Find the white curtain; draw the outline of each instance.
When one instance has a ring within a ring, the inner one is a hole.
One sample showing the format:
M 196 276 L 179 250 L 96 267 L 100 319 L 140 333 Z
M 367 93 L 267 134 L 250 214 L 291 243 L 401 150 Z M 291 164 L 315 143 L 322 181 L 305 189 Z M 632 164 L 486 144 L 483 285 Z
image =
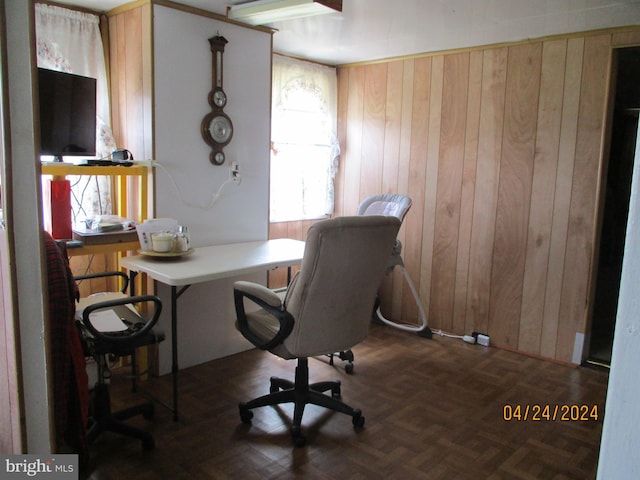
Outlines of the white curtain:
M 99 28 L 99 18 L 95 15 L 43 4 L 35 4 L 37 63 L 39 67 L 96 78 L 97 92 L 96 152 L 98 158 L 108 158 L 116 147 L 111 129 L 109 93 L 102 40 Z M 78 221 L 85 217 L 111 213 L 110 191 L 107 177 L 94 177 L 84 180 L 92 183 L 84 185 L 81 178 L 69 178 L 75 186 L 74 191 L 74 220 Z
M 270 207 L 270 222 L 276 222 L 325 217 L 332 214 L 334 205 L 334 180 L 338 162 L 339 152 L 337 137 L 337 74 L 335 68 L 294 59 L 274 54 L 272 76 L 272 133 Z
M 115 148 L 115 144 L 111 130 L 109 96 L 103 46 L 99 28 L 99 18 L 94 15 L 42 4 L 36 4 L 37 66 L 45 68 L 96 78 L 97 88 L 97 157 L 108 157 Z

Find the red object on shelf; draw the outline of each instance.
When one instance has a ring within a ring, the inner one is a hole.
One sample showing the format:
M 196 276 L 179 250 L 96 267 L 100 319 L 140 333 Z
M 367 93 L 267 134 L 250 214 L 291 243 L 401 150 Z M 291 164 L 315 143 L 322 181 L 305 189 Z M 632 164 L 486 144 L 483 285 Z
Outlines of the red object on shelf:
M 72 239 L 72 233 L 71 191 L 70 181 L 63 178 L 55 178 L 55 177 L 47 183 L 47 187 L 45 193 L 45 227 L 54 239 Z

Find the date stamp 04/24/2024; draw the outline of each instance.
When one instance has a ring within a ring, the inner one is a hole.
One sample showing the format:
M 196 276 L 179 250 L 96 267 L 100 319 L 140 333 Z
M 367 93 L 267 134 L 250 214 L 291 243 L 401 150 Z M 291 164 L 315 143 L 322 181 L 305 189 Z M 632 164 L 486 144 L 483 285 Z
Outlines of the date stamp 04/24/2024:
M 508 422 L 529 421 L 565 421 L 578 422 L 597 421 L 600 417 L 600 413 L 597 404 L 590 405 L 586 404 L 514 404 L 516 405 L 505 404 L 503 407 L 503 420 Z

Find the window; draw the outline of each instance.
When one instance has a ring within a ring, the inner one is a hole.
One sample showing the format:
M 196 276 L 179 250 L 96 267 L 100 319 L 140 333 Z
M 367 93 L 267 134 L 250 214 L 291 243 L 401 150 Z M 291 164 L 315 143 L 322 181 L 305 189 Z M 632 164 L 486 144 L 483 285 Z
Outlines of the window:
M 337 84 L 336 69 L 275 55 L 273 62 L 273 90 L 271 147 L 270 214 L 270 222 L 279 222 L 321 218 L 333 213 L 333 185 L 339 153 L 336 133 L 337 101 Z
M 37 50 L 37 65 L 48 69 L 87 76 L 97 79 L 97 89 L 96 150 L 98 158 L 110 158 L 111 152 L 116 149 L 110 126 L 110 109 L 106 70 L 102 40 L 100 33 L 98 16 L 61 7 L 37 3 L 35 9 Z M 112 213 L 110 184 L 106 177 L 81 177 L 69 176 L 72 186 L 73 223 L 95 215 Z M 43 157 L 45 161 L 51 159 Z

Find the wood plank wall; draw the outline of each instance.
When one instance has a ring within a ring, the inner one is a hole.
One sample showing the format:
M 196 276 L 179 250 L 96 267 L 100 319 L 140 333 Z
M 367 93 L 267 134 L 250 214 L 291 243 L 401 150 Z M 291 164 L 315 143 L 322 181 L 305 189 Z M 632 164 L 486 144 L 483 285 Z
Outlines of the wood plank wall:
M 118 148 L 126 148 L 132 152 L 136 160 L 153 159 L 153 131 L 152 108 L 153 95 L 152 26 L 152 4 L 144 3 L 138 6 L 117 10 L 109 15 L 109 26 L 110 80 L 112 115 L 112 127 Z
M 361 199 L 376 193 L 403 193 L 411 196 L 414 202 L 400 233 L 405 264 L 418 290 L 431 327 L 456 334 L 488 332 L 494 345 L 568 363 L 576 363 L 574 344 L 587 334 L 599 203 L 600 174 L 603 167 L 609 80 L 613 48 L 640 44 L 640 28 L 622 31 L 606 31 L 402 59 L 339 68 L 339 134 L 342 157 L 336 185 L 336 215 L 354 214 Z M 416 323 L 418 309 L 398 273 L 386 280 L 381 293 L 385 314 L 404 322 Z M 304 239 L 305 223 L 271 225 L 270 235 Z

